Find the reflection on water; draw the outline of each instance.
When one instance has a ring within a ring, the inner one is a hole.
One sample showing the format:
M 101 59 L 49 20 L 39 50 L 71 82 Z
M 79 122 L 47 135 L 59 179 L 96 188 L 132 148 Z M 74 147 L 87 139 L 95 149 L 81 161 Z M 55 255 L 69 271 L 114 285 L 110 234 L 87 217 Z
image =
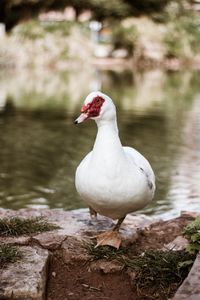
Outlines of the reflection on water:
M 200 170 L 200 154 L 193 158 L 194 152 L 199 154 L 200 147 L 199 143 L 188 140 L 192 131 L 194 140 L 199 140 L 199 130 L 195 130 L 199 125 L 193 119 L 199 117 L 200 107 L 200 101 L 196 101 L 199 90 L 198 73 L 165 73 L 158 70 L 134 74 L 129 71 L 99 71 L 91 69 L 58 73 L 49 72 L 35 73 L 28 73 L 24 71 L 19 74 L 0 74 L 0 206 L 8 208 L 37 207 L 45 207 L 71 209 L 85 206 L 77 194 L 74 187 L 74 175 L 76 167 L 85 154 L 91 150 L 94 141 L 96 130 L 94 122 L 90 121 L 75 127 L 72 120 L 78 115 L 81 103 L 85 96 L 92 90 L 100 87 L 114 99 L 118 109 L 118 120 L 121 138 L 124 145 L 129 145 L 141 151 L 150 161 L 155 171 L 157 180 L 157 190 L 154 202 L 147 207 L 144 211 L 149 214 L 163 214 L 167 217 L 179 213 L 179 209 L 197 209 L 198 200 L 189 189 L 195 189 L 198 185 Z M 190 175 L 190 160 L 196 161 L 191 172 L 196 176 L 193 185 L 186 183 L 194 178 Z M 189 156 L 185 149 L 187 148 L 191 150 Z

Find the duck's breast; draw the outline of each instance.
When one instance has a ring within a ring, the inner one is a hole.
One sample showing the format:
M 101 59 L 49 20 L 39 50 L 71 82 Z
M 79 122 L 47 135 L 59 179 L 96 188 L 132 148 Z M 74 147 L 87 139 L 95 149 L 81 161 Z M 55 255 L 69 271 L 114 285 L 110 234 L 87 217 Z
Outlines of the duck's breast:
M 147 187 L 147 182 L 144 173 L 128 159 L 122 160 L 123 159 L 113 162 L 112 156 L 111 158 L 102 160 L 94 159 L 91 151 L 82 161 L 76 171 L 76 186 L 77 190 L 85 202 L 92 207 L 98 212 L 113 218 L 118 218 L 128 213 L 139 209 L 145 206 L 152 198 Z

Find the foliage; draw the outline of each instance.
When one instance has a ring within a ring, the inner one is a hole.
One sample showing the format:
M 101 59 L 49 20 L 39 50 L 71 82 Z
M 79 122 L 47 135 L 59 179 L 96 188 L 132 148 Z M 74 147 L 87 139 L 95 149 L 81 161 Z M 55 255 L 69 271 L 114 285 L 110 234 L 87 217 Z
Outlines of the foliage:
M 54 224 L 47 222 L 47 220 L 46 219 L 42 217 L 26 218 L 12 217 L 14 218 L 4 218 L 0 219 L 0 236 L 16 236 L 34 233 L 54 230 L 60 228 Z
M 199 217 L 194 220 L 194 221 L 189 224 L 184 228 L 183 233 L 188 239 L 190 243 L 189 244 L 187 248 L 187 251 L 191 253 L 196 253 L 200 251 L 200 217 Z
M 34 40 L 45 37 L 47 33 L 56 33 L 61 36 L 65 36 L 69 35 L 71 27 L 73 26 L 72 22 L 66 22 L 68 21 L 62 22 L 40 22 L 36 19 L 32 19 L 31 21 L 19 24 L 19 25 L 14 28 L 13 33 L 23 38 L 28 39 Z
M 110 1 L 104 0 L 91 0 L 91 7 L 90 7 L 94 15 L 94 19 L 95 18 L 100 21 L 101 21 L 107 18 L 123 18 L 129 15 L 130 13 L 130 8 L 128 4 L 127 4 L 122 0 L 108 0 Z
M 18 247 L 13 245 L 5 244 L 0 244 L 0 268 L 4 266 L 5 264 L 9 263 L 13 263 L 20 259 L 22 255 Z
M 124 0 L 125 2 L 129 4 L 131 8 L 131 12 L 135 15 L 150 14 L 157 12 L 161 12 L 164 11 L 165 8 L 168 3 L 172 1 L 170 0 L 142 0 L 144 1 L 138 0 L 133 0 L 135 1 L 129 0 Z
M 169 288 L 171 284 L 176 283 L 179 285 L 187 275 L 193 263 L 195 257 L 189 254 L 184 251 L 166 251 L 156 250 L 158 251 L 149 250 L 142 255 L 138 257 L 134 257 L 125 259 L 125 264 L 137 273 L 136 279 L 136 283 L 139 289 L 148 288 L 152 288 L 152 287 L 161 289 L 165 288 Z
M 108 246 L 94 248 L 96 247 L 92 244 L 88 244 L 84 246 L 92 257 L 93 260 L 103 259 L 116 261 L 126 268 L 132 271 L 136 272 L 135 283 L 140 294 L 145 289 L 153 289 L 153 293 L 164 293 L 166 297 L 170 295 L 170 289 L 171 285 L 179 286 L 187 275 L 192 265 L 195 258 L 195 255 L 186 252 L 182 250 L 180 251 L 173 251 L 149 250 L 142 254 L 137 256 L 132 256 L 126 249 L 122 248 L 118 250 L 112 248 Z
M 113 44 L 115 49 L 122 48 L 126 48 L 129 54 L 129 55 L 133 54 L 134 46 L 137 40 L 138 35 L 137 30 L 134 25 L 127 27 L 123 26 L 123 24 L 115 24 L 112 28 Z
M 111 1 L 103 0 L 59 0 L 61 1 L 51 0 L 44 1 L 38 0 L 0 0 L 0 22 L 6 23 L 8 29 L 10 29 L 17 23 L 23 19 L 32 18 L 37 15 L 42 11 L 57 10 L 61 10 L 68 6 L 72 6 L 75 10 L 77 16 L 83 11 L 88 9 L 92 11 L 95 17 L 99 20 L 103 20 L 112 17 L 117 18 L 123 18 L 127 16 L 134 16 L 147 15 L 152 16 L 156 14 L 160 14 L 164 13 L 167 6 L 171 3 L 177 3 L 181 8 L 185 6 L 177 0 L 142 0 L 144 1 L 136 0 L 135 1 L 129 0 L 109 0 Z M 191 2 L 191 0 L 184 0 L 183 3 L 186 4 Z
M 180 18 L 175 18 L 171 19 L 167 25 L 167 31 L 164 38 L 164 42 L 166 47 L 166 57 L 176 57 L 191 58 L 200 51 L 200 41 L 199 28 L 200 24 L 199 19 L 196 15 L 191 16 L 186 14 L 179 17 Z

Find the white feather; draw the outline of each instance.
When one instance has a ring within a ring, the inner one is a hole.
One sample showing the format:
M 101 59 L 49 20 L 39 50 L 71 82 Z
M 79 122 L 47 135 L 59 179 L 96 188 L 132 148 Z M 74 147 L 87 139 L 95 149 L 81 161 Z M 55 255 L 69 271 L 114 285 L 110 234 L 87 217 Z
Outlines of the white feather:
M 116 109 L 111 99 L 107 96 L 99 92 L 88 95 L 85 103 L 89 103 L 97 94 L 101 96 L 105 99 L 99 116 L 94 118 L 98 126 L 98 130 L 93 149 L 81 162 L 76 171 L 75 183 L 77 191 L 86 203 L 93 208 L 96 212 L 114 219 L 118 219 L 123 217 L 127 214 L 135 211 L 144 207 L 152 200 L 155 189 L 155 178 L 154 173 L 149 163 L 139 152 L 132 148 L 128 147 L 122 147 L 121 142 L 118 135 L 118 131 L 116 119 Z

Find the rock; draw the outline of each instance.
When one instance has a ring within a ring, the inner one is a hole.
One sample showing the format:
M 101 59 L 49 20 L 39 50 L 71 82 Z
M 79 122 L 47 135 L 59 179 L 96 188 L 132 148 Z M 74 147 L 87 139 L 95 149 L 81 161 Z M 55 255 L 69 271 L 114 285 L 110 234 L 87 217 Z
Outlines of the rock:
M 121 271 L 123 269 L 123 265 L 119 264 L 118 262 L 103 260 L 96 260 L 98 261 L 93 261 L 90 265 L 89 271 L 104 271 L 102 272 L 106 274 L 108 273 L 112 273 Z
M 196 218 L 200 216 L 200 212 L 190 211 L 181 211 L 181 216 L 184 217 Z
M 64 263 L 68 264 L 76 262 L 85 261 L 89 261 L 89 260 L 91 257 L 83 246 L 83 241 L 75 237 L 68 237 L 67 240 L 66 240 L 62 243 L 61 250 L 62 260 L 63 258 Z
M 39 243 L 42 247 L 53 250 L 58 248 L 62 243 L 66 237 L 70 236 L 77 237 L 84 239 L 89 237 L 94 236 L 103 231 L 110 230 L 114 226 L 114 222 L 109 218 L 102 216 L 98 215 L 98 219 L 95 221 L 91 221 L 89 214 L 88 209 L 81 209 L 69 211 L 65 211 L 61 209 L 43 209 L 39 210 L 35 209 L 21 209 L 17 211 L 0 209 L 0 217 L 36 217 L 41 216 L 45 217 L 48 221 L 60 227 L 60 229 L 49 232 L 38 234 L 32 234 L 32 241 Z M 144 215 L 133 215 L 129 214 L 126 218 L 122 224 L 120 231 L 122 238 L 125 242 L 127 244 L 134 241 L 137 237 L 136 233 L 138 229 L 142 229 L 154 222 L 155 222 L 155 219 Z M 10 241 L 12 243 L 12 237 Z M 15 244 L 17 240 L 15 239 Z
M 31 239 L 31 237 L 27 236 L 11 237 L 1 237 L 0 235 L 0 243 L 11 244 L 24 245 L 28 245 Z
M 31 238 L 33 239 L 30 239 L 34 242 L 36 242 L 42 247 L 46 249 L 53 250 L 55 250 L 59 248 L 62 243 L 66 238 L 66 236 L 58 232 L 54 232 L 50 231 L 52 232 L 45 232 L 37 235 Z
M 172 250 L 177 251 L 185 249 L 189 243 L 187 239 L 182 236 L 179 236 L 177 237 L 171 242 L 166 245 L 165 244 L 163 250 Z
M 198 254 L 194 263 L 187 277 L 184 281 L 182 285 L 181 285 L 173 298 L 173 300 L 199 300 L 200 298 L 200 284 L 199 286 L 200 278 L 200 254 Z
M 20 249 L 23 255 L 22 260 L 12 264 L 8 264 L 7 268 L 3 269 L 0 275 L 0 299 L 27 300 L 44 300 L 45 294 L 47 276 L 47 272 L 48 260 L 49 256 L 48 251 L 35 247 L 22 246 Z

